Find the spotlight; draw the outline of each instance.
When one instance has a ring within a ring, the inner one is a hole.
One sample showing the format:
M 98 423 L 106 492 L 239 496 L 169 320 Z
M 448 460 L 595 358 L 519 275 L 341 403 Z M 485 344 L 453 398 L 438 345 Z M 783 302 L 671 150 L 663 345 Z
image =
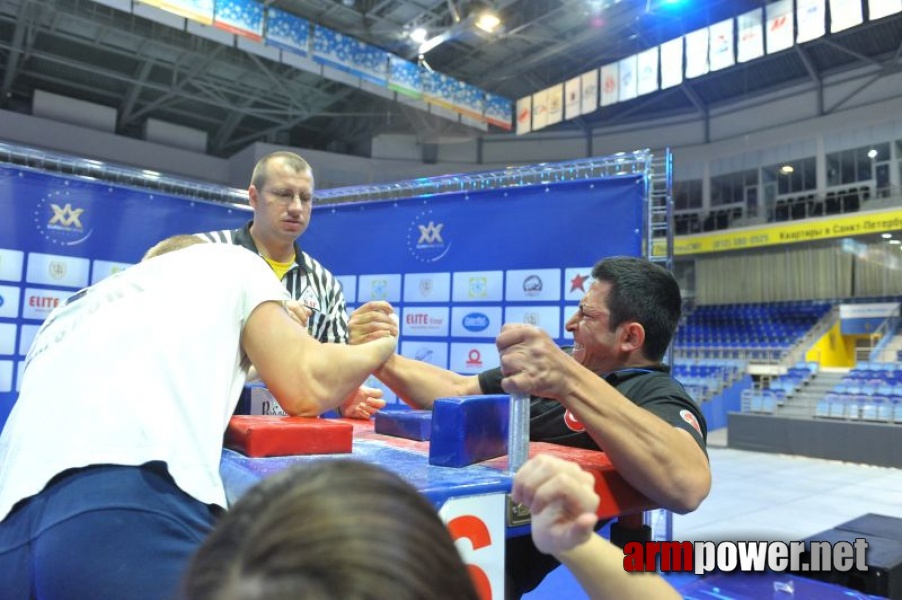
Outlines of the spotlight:
M 494 32 L 501 22 L 499 17 L 493 11 L 485 11 L 479 15 L 475 24 L 480 29 L 488 33 Z
M 780 171 L 781 173 L 786 175 L 790 174 L 794 172 L 794 167 L 791 165 L 787 164 L 780 167 Z
M 876 158 L 878 154 L 877 150 L 872 148 L 868 151 L 867 156 L 872 159 Z
M 428 33 L 426 29 L 422 27 L 417 27 L 412 30 L 409 34 L 410 39 L 417 44 L 422 44 L 427 39 Z

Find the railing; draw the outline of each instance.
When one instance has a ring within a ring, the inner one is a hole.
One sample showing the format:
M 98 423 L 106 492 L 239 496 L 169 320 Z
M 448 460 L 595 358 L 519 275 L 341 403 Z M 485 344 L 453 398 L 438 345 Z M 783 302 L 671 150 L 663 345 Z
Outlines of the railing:
M 10 165 L 70 176 L 75 176 L 122 186 L 157 191 L 188 198 L 223 203 L 247 205 L 248 201 L 246 191 L 219 185 L 199 182 L 161 174 L 154 171 L 123 166 L 101 161 L 73 156 L 4 143 L 0 143 L 0 165 Z
M 900 319 L 900 311 L 902 311 L 902 302 L 894 308 L 892 313 L 881 324 L 873 333 L 873 337 L 879 337 L 879 342 L 872 348 L 868 358 L 869 361 L 878 361 L 881 354 L 895 334 L 899 329 L 900 323 L 902 323 L 902 319 Z
M 653 154 L 647 149 L 631 152 L 621 152 L 608 156 L 553 163 L 513 167 L 492 171 L 455 174 L 402 181 L 394 183 L 352 186 L 317 191 L 317 201 L 326 204 L 400 199 L 423 196 L 552 183 L 611 176 L 649 173 L 652 169 Z

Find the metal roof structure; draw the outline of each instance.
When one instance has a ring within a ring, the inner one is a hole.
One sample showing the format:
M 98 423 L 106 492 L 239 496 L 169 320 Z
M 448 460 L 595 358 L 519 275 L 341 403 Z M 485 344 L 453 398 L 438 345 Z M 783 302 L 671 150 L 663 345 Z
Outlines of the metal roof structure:
M 298 69 L 110 5 L 138 6 L 128 0 L 0 0 L 0 108 L 28 113 L 36 89 L 112 107 L 117 113 L 116 133 L 141 138 L 146 119 L 153 118 L 207 132 L 209 154 L 226 158 L 256 140 L 366 156 L 373 136 L 386 133 L 414 134 L 425 144 L 447 137 L 468 138 L 494 135 L 500 130 L 483 131 L 437 116 L 369 90 Z M 408 38 L 412 26 L 425 26 L 432 35 L 445 32 L 447 40 L 424 56 L 431 69 L 513 100 L 716 22 L 766 4 L 759 0 L 686 0 L 679 15 L 651 0 L 269 0 L 265 3 L 416 62 L 419 50 Z M 679 86 L 600 109 L 548 129 L 587 132 L 604 124 L 636 122 L 669 115 L 690 115 L 703 121 L 717 107 L 792 86 L 820 89 L 825 78 L 853 68 L 872 70 L 874 79 L 902 69 L 902 14 L 895 14 L 776 53 L 684 82 Z M 487 35 L 467 26 L 469 16 L 489 3 L 499 11 L 504 25 L 500 33 Z M 839 108 L 843 101 L 818 107 L 822 115 Z

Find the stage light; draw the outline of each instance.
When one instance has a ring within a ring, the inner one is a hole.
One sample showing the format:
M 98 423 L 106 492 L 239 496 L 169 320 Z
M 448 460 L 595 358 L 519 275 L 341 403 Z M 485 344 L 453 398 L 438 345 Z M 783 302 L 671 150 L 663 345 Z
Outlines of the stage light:
M 877 150 L 872 148 L 868 151 L 867 156 L 872 159 L 876 158 L 878 154 Z
M 417 27 L 412 30 L 409 34 L 410 39 L 417 44 L 422 44 L 427 39 L 428 33 L 426 29 L 422 27 Z
M 794 172 L 794 167 L 791 165 L 787 164 L 780 167 L 780 171 L 781 173 L 786 175 L 790 174 Z
M 485 11 L 479 15 L 475 23 L 476 27 L 488 33 L 494 32 L 501 22 L 500 18 L 492 11 Z

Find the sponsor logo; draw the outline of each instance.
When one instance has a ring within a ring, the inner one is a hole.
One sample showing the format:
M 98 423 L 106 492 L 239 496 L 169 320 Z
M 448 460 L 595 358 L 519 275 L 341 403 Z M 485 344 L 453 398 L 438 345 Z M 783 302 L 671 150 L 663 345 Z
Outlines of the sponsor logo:
M 579 290 L 585 293 L 586 291 L 585 287 L 585 283 L 589 277 L 578 273 L 573 278 L 570 282 L 571 286 L 570 288 L 570 292 L 575 292 L 573 291 Z
M 482 276 L 474 276 L 469 278 L 468 291 L 468 297 L 473 298 L 479 298 L 486 297 L 488 288 L 487 278 Z
M 386 299 L 388 290 L 388 281 L 383 279 L 373 279 L 371 282 L 371 291 L 370 298 L 373 300 L 382 300 Z
M 526 296 L 534 296 L 540 294 L 543 288 L 543 284 L 541 278 L 536 275 L 529 275 L 523 282 L 523 291 Z
M 85 211 L 81 208 L 73 209 L 71 205 L 67 203 L 64 207 L 51 203 L 50 205 L 53 215 L 48 224 L 48 228 L 63 228 L 61 229 L 72 228 L 83 229 L 80 219 L 81 214 Z
M 428 327 L 432 328 L 439 327 L 443 324 L 443 319 L 428 313 L 405 313 L 404 318 L 406 324 L 415 327 Z
M 482 368 L 483 364 L 481 358 L 481 354 L 478 349 L 474 348 L 468 352 L 468 357 L 466 363 L 465 363 L 468 368 Z
M 539 326 L 541 322 L 541 319 L 539 313 L 533 312 L 527 312 L 523 314 L 523 322 L 530 325 Z
M 51 261 L 48 265 L 48 272 L 51 278 L 55 280 L 60 280 L 64 278 L 67 272 L 67 268 L 65 263 L 55 261 Z
M 431 348 L 421 347 L 416 350 L 414 357 L 417 360 L 425 362 L 431 362 L 434 352 Z
M 70 246 L 79 244 L 87 240 L 94 231 L 89 226 L 86 209 L 74 202 L 69 190 L 51 192 L 38 201 L 35 211 L 35 223 L 38 230 L 45 239 L 54 243 Z
M 572 413 L 568 408 L 564 415 L 564 422 L 567 427 L 572 431 L 577 432 L 585 432 L 585 427 Z
M 617 84 L 616 79 L 612 75 L 608 74 L 605 78 L 603 82 L 603 90 L 605 94 L 610 94 L 614 92 L 616 88 Z
M 408 250 L 414 258 L 422 262 L 435 262 L 441 260 L 448 252 L 451 246 L 450 242 L 446 243 L 443 233 L 445 223 L 438 221 L 433 215 L 432 209 L 421 212 L 411 223 L 408 230 L 407 240 Z
M 425 278 L 419 280 L 419 291 L 422 296 L 431 296 L 433 289 L 433 283 L 432 279 Z
M 700 435 L 702 434 L 701 430 L 700 425 L 694 414 L 690 411 L 686 409 L 680 410 L 680 415 L 682 419 L 696 430 Z
M 488 316 L 482 313 L 469 313 L 462 320 L 463 327 L 469 331 L 474 332 L 478 332 L 487 329 L 490 323 L 490 320 Z
M 52 309 L 58 307 L 61 298 L 49 296 L 29 296 L 28 301 L 28 306 L 33 308 L 44 309 Z
M 436 224 L 432 221 L 429 221 L 427 226 L 418 225 L 420 236 L 417 242 L 417 246 L 433 244 L 442 244 L 443 240 L 441 234 L 444 224 Z

